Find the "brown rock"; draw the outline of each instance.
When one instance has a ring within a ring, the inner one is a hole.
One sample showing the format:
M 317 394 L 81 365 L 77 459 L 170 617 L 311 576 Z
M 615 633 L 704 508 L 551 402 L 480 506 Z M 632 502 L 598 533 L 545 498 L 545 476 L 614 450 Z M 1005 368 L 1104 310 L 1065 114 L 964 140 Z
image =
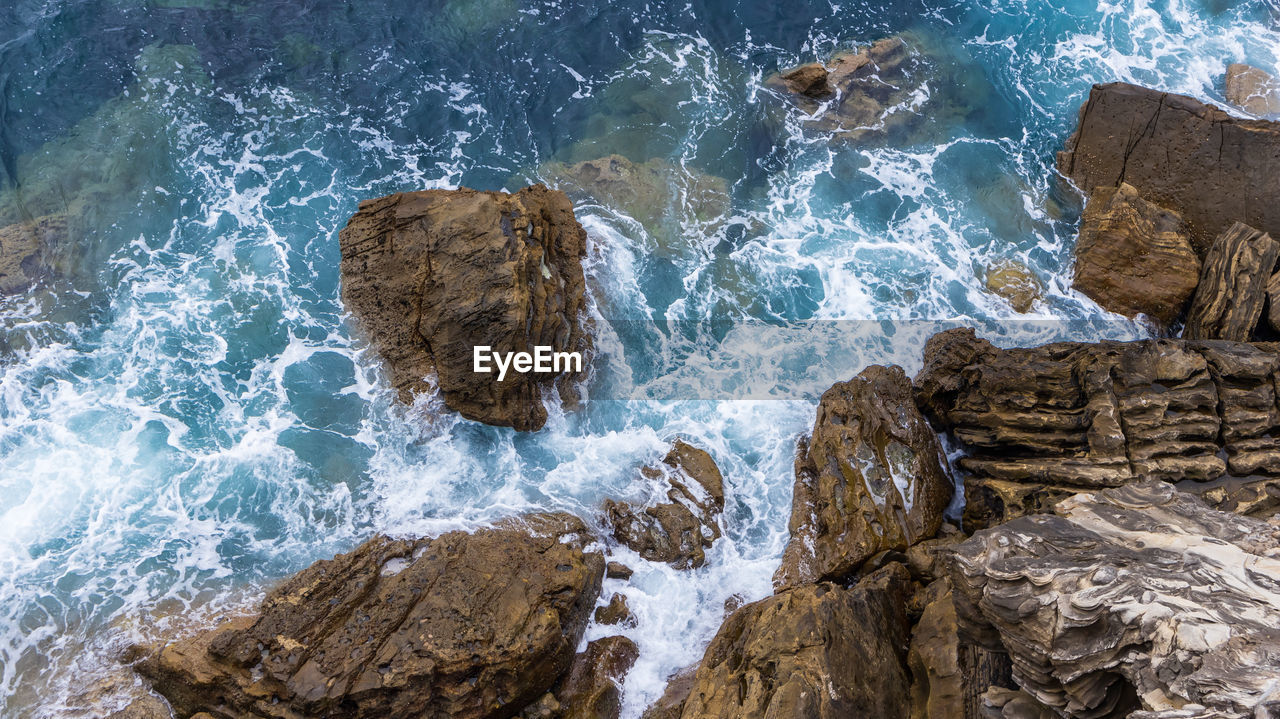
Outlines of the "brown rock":
M 668 677 L 667 684 L 661 697 L 643 713 L 642 719 L 680 719 L 687 699 L 692 689 L 698 666 L 696 664 L 685 668 Z
M 1208 485 L 1179 486 L 1183 490 L 1194 494 L 1215 510 L 1234 513 L 1264 519 L 1275 516 L 1280 509 L 1280 480 L 1269 478 L 1249 481 L 1228 479 Z
M 884 719 L 906 719 L 909 704 L 907 675 L 903 667 L 909 627 L 904 609 L 911 580 L 902 565 L 890 565 L 848 590 L 830 582 L 799 586 L 745 606 L 729 617 L 706 650 L 683 710 L 682 719 L 772 717 L 805 717 L 809 719 L 862 716 Z
M 560 719 L 618 719 L 621 707 L 621 681 L 639 656 L 639 649 L 632 640 L 622 636 L 612 636 L 590 642 L 584 652 L 576 657 L 573 665 L 557 693 L 557 698 L 562 708 Z
M 1217 238 L 1206 256 L 1199 283 L 1188 315 L 1184 336 L 1190 339 L 1220 339 L 1242 342 L 1249 340 L 1260 318 L 1266 298 L 1266 289 L 1280 254 L 1280 243 L 1274 242 L 1270 236 L 1240 223 L 1236 223 Z
M 606 520 L 613 528 L 614 537 L 649 561 L 665 562 L 679 569 L 697 568 L 705 562 L 705 551 L 721 534 L 716 518 L 724 509 L 723 478 L 709 453 L 676 439 L 671 450 L 660 464 L 642 468 L 640 473 L 645 480 L 665 490 L 665 502 L 658 502 L 639 507 L 609 499 L 604 504 Z
M 988 291 L 1007 300 L 1017 313 L 1028 313 L 1035 302 L 1041 297 L 1044 288 L 1038 277 L 1019 261 L 1005 259 L 992 264 L 985 273 L 985 285 Z
M 810 441 L 798 451 L 790 528 L 791 538 L 773 583 L 778 587 L 846 578 L 865 560 L 882 550 L 901 550 L 937 532 L 953 489 L 936 436 L 914 404 L 911 385 L 900 367 L 871 366 L 850 381 L 834 385 L 822 396 Z
M 170 719 L 173 715 L 164 701 L 155 696 L 145 695 L 133 701 L 126 707 L 109 715 L 106 719 Z
M 966 538 L 964 534 L 956 531 L 947 535 L 922 541 L 909 547 L 906 552 L 906 564 L 914 577 L 925 582 L 932 582 L 946 574 L 945 562 L 940 561 L 940 556 L 947 555 L 947 548 L 962 541 Z
M 1225 78 L 1225 96 L 1228 102 L 1256 116 L 1262 117 L 1280 115 L 1280 81 L 1265 71 L 1242 63 L 1233 63 L 1228 66 Z
M 784 72 L 780 74 L 781 84 L 790 92 L 812 98 L 819 99 L 832 95 L 834 91 L 828 82 L 829 71 L 822 63 L 808 63 Z
M 1189 226 L 1193 246 L 1203 258 L 1216 237 L 1238 220 L 1275 236 L 1280 233 L 1280 125 L 1268 121 L 1235 119 L 1219 109 L 1189 98 L 1122 83 L 1095 85 L 1080 113 L 1079 126 L 1058 158 L 1058 169 L 1083 189 L 1131 183 L 1149 202 L 1178 211 Z
M 1280 332 L 1280 271 L 1271 276 L 1268 281 L 1266 289 L 1267 299 L 1267 315 L 1268 323 L 1273 331 Z
M 1122 183 L 1119 188 L 1105 186 L 1094 188 L 1085 210 L 1076 251 L 1074 287 L 1090 297 L 1107 310 L 1131 317 L 1143 314 L 1165 327 L 1180 317 L 1198 282 L 1201 263 L 1190 243 L 1190 237 L 1180 215 L 1144 200 L 1132 185 Z
M 983 716 L 983 696 L 991 686 L 1012 686 L 1008 656 L 1002 652 L 991 652 L 964 639 L 961 634 L 948 580 L 939 580 L 922 593 L 933 595 L 913 630 L 907 664 L 912 676 L 911 719 L 977 719 Z
M 536 185 L 512 194 L 465 189 L 404 193 L 364 202 L 340 235 L 344 300 L 388 364 L 392 382 L 404 400 L 430 388 L 425 378 L 434 373 L 446 405 L 470 419 L 521 430 L 539 429 L 546 420 L 542 391 L 556 389 L 567 403 L 576 400 L 572 384 L 585 375 L 581 372 L 518 373 L 511 369 L 501 383 L 497 373 L 474 373 L 474 346 L 488 346 L 495 353 L 532 352 L 539 345 L 561 352 L 583 352 L 584 367 L 592 343 L 583 323 L 585 282 L 581 267 L 586 237 L 565 194 Z
M 592 539 L 583 523 L 569 514 L 529 514 L 474 533 L 452 532 L 433 539 L 399 540 L 377 536 L 350 553 L 312 565 L 267 594 L 257 613 L 166 646 L 137 665 L 181 717 L 205 710 L 218 716 L 328 719 L 400 716 L 509 717 L 544 694 L 569 667 L 599 590 L 605 563 L 600 555 L 583 551 Z
M 0 227 L 0 295 L 23 293 L 48 272 L 48 255 L 52 248 L 67 241 L 67 217 L 63 215 L 49 215 L 27 222 Z
M 628 580 L 633 574 L 633 570 L 629 567 L 619 562 L 612 561 L 607 563 L 606 568 L 606 576 L 611 579 L 615 579 Z
M 594 615 L 595 621 L 599 624 L 609 625 L 626 624 L 634 626 L 635 622 L 631 613 L 625 596 L 619 593 L 614 593 L 606 606 L 596 608 Z

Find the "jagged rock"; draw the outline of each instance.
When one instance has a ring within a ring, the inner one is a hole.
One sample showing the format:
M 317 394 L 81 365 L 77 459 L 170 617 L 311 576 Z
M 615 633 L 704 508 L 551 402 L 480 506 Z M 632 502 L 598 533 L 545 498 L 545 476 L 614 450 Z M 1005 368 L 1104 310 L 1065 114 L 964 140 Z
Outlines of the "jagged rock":
M 1276 687 L 1280 682 L 1280 584 L 1280 525 L 1212 510 L 1190 495 L 1151 480 L 1080 495 L 1059 502 L 1054 514 L 1025 517 L 978 533 L 957 547 L 951 575 L 957 614 L 966 633 L 1003 647 L 1012 658 L 1013 676 L 1019 687 L 1037 702 L 1069 717 L 1125 717 L 1137 709 L 1152 712 L 1151 717 L 1173 717 L 1185 704 L 1200 704 L 1224 718 L 1270 716 L 1280 709 Z
M 789 542 L 773 584 L 778 587 L 845 578 L 870 556 L 887 549 L 901 550 L 936 533 L 954 488 L 945 468 L 945 460 L 935 434 L 915 406 L 910 382 L 900 367 L 870 366 L 851 381 L 835 384 L 822 395 L 811 438 L 797 452 Z
M 983 711 L 979 716 L 983 719 L 1061 719 L 1059 714 L 1041 704 L 1023 691 L 999 687 L 992 687 L 983 698 Z M 1131 714 L 1128 719 L 1134 719 L 1137 714 Z
M 106 719 L 169 719 L 173 716 L 165 702 L 157 697 L 147 695 L 137 698 L 124 708 L 109 715 Z
M 722 476 L 710 454 L 677 439 L 661 463 L 642 468 L 639 473 L 647 483 L 661 492 L 666 501 L 652 500 L 642 507 L 609 499 L 603 504 L 607 523 L 613 527 L 614 537 L 649 561 L 665 562 L 679 569 L 698 568 L 705 562 L 705 550 L 721 535 L 716 517 L 723 511 L 725 502 Z
M 965 504 L 963 512 L 964 526 L 970 531 L 999 525 L 1018 517 L 1051 511 L 1058 502 L 1079 492 L 1082 488 L 1023 481 L 1009 481 L 971 476 L 965 478 Z
M 1258 68 L 1242 63 L 1233 63 L 1228 66 L 1225 77 L 1225 96 L 1228 102 L 1256 116 L 1263 117 L 1280 115 L 1280 81 L 1268 73 Z
M 900 565 L 889 565 L 848 590 L 830 582 L 797 586 L 741 608 L 727 619 L 705 652 L 681 715 L 683 719 L 770 717 L 803 717 L 814 719 L 857 716 L 906 719 L 909 705 L 908 680 L 903 665 L 909 627 L 904 609 L 910 583 L 909 573 Z
M 1074 287 L 1090 297 L 1107 310 L 1131 317 L 1143 314 L 1165 327 L 1179 317 L 1198 285 L 1201 263 L 1192 246 L 1185 224 L 1178 214 L 1144 200 L 1132 185 L 1122 183 L 1118 188 L 1106 186 L 1095 188 L 1090 196 L 1084 214 L 1076 251 Z
M 611 579 L 615 579 L 628 580 L 633 574 L 633 570 L 620 562 L 609 561 L 606 566 L 606 576 Z
M 623 636 L 612 636 L 589 642 L 585 651 L 577 656 L 570 670 L 556 694 L 562 710 L 559 716 L 563 719 L 617 719 L 621 708 L 621 696 L 620 683 L 640 654 L 638 648 L 633 641 Z
M 1243 342 L 1249 340 L 1260 318 L 1266 298 L 1266 289 L 1280 254 L 1280 245 L 1268 235 L 1238 222 L 1217 238 L 1206 256 L 1197 289 L 1188 314 L 1184 336 L 1191 339 L 1219 339 Z
M 1280 173 L 1276 170 L 1280 147 L 1280 123 L 1233 118 L 1217 108 L 1190 98 L 1123 83 L 1094 85 L 1087 102 L 1081 108 L 1078 127 L 1058 157 L 1059 170 L 1086 191 L 1101 186 L 1134 185 L 1146 200 L 1177 211 L 1186 220 L 1196 252 L 1203 258 L 1216 237 L 1238 220 L 1273 235 L 1280 234 Z
M 828 81 L 829 71 L 823 64 L 814 62 L 802 65 L 779 74 L 776 79 L 771 78 L 773 86 L 785 88 L 788 92 L 816 99 L 828 97 L 835 92 Z
M 1280 479 L 1261 479 L 1250 481 L 1227 480 L 1208 486 L 1202 485 L 1182 488 L 1193 493 L 1211 507 L 1219 511 L 1235 513 L 1265 519 L 1274 516 L 1280 508 Z
M 340 234 L 343 299 L 388 364 L 392 382 L 404 400 L 431 387 L 425 379 L 433 372 L 447 407 L 472 420 L 533 431 L 546 423 L 542 392 L 556 390 L 567 403 L 577 400 L 573 384 L 584 376 L 591 340 L 584 323 L 585 284 L 581 264 L 585 254 L 586 233 L 574 218 L 571 204 L 564 194 L 537 184 L 514 193 L 435 190 L 397 194 L 364 202 Z M 497 372 L 475 373 L 475 346 L 488 346 L 495 353 L 533 352 L 536 346 L 550 347 L 555 352 L 583 352 L 583 370 L 520 374 L 511 369 L 500 383 Z
M 474 533 L 452 532 L 433 539 L 399 540 L 377 536 L 350 553 L 312 565 L 267 594 L 257 612 L 185 640 L 169 644 L 140 662 L 137 668 L 172 705 L 179 717 L 206 710 L 217 716 L 336 719 L 397 716 L 508 717 L 541 697 L 569 667 L 599 591 L 605 563 L 601 555 L 583 550 L 593 539 L 579 518 L 559 513 L 526 515 Z
M 595 621 L 599 624 L 609 625 L 626 624 L 634 625 L 634 621 L 625 596 L 619 593 L 614 593 L 606 606 L 597 607 L 594 614 Z
M 1023 264 L 1014 260 L 1005 259 L 992 264 L 985 272 L 985 285 L 988 291 L 1007 300 L 1017 313 L 1028 313 L 1035 302 L 1041 297 L 1044 288 L 1038 277 Z
M 913 545 L 906 550 L 906 563 L 913 576 L 927 583 L 932 582 L 945 574 L 945 567 L 940 566 L 940 556 L 945 556 L 947 548 L 963 540 L 967 537 L 952 525 L 945 522 L 940 530 L 938 538 L 925 540 Z
M 643 713 L 642 719 L 680 719 L 688 697 L 692 689 L 698 666 L 696 664 L 685 668 L 668 677 L 667 683 L 662 696 Z
M 912 676 L 911 719 L 977 719 L 982 716 L 982 697 L 991 686 L 1012 686 L 1007 654 L 987 650 L 961 638 L 949 580 L 940 579 L 921 593 L 931 596 L 913 630 L 907 662 Z
M 1276 332 L 1280 332 L 1280 271 L 1271 276 L 1266 286 L 1267 304 L 1267 318 L 1270 328 Z
M 916 379 L 918 402 L 938 428 L 952 432 L 968 452 L 958 465 L 979 478 L 1082 488 L 1122 485 L 1134 478 L 1214 480 L 1229 470 L 1237 476 L 1280 473 L 1280 417 L 1276 405 L 1275 381 L 1280 360 L 1276 345 L 1160 339 L 1131 342 L 1057 343 L 1035 348 L 999 349 L 975 336 L 970 328 L 936 334 L 925 346 L 925 367 Z
M 63 215 L 49 215 L 31 221 L 0 227 L 0 295 L 21 293 L 26 290 L 48 271 L 47 256 L 53 247 L 65 242 L 67 237 L 67 217 Z

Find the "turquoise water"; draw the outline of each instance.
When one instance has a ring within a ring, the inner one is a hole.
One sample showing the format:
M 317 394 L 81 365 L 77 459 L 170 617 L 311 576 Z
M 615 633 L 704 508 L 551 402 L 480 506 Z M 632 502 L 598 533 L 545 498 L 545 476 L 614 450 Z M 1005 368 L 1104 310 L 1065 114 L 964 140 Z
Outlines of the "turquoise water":
M 630 584 L 606 581 L 607 593 L 624 590 L 641 623 L 628 631 L 643 652 L 625 684 L 625 715 L 634 717 L 660 692 L 665 675 L 695 660 L 718 625 L 728 596 L 764 597 L 787 535 L 793 440 L 813 422 L 813 391 L 875 362 L 897 361 L 914 373 L 927 334 L 942 325 L 975 324 L 1004 344 L 1143 334 L 1070 291 L 1069 266 L 1080 202 L 1051 169 L 1091 83 L 1124 79 L 1219 102 L 1223 66 L 1239 59 L 1275 71 L 1280 60 L 1280 8 L 1273 3 L 1130 0 L 1111 3 L 1013 1 L 854 3 L 645 2 L 164 0 L 155 2 L 19 0 L 0 10 L 0 223 L 64 213 L 72 230 L 38 289 L 0 300 L 0 711 L 5 716 L 93 716 L 122 702 L 133 680 L 114 659 L 123 646 L 236 610 L 273 580 L 354 545 L 374 532 L 433 533 L 532 508 L 563 508 L 593 518 L 603 497 L 642 498 L 633 468 L 662 455 L 668 438 L 682 434 L 713 453 L 729 483 L 724 533 L 701 570 L 682 573 L 618 552 L 638 572 Z M 460 186 L 510 190 L 544 177 L 543 165 L 614 154 L 678 167 L 664 221 L 645 228 L 616 207 L 584 202 L 577 211 L 591 238 L 588 278 L 605 349 L 596 400 L 529 436 L 458 420 L 427 397 L 410 409 L 397 405 L 339 302 L 337 231 L 362 199 L 400 190 Z M 868 144 L 836 144 L 759 87 L 775 69 L 899 33 L 932 60 L 910 131 Z M 1016 258 L 1040 277 L 1045 295 L 1026 316 L 983 289 L 985 266 Z M 717 218 L 697 217 L 682 189 L 703 174 L 723 178 L 730 203 Z M 615 401 L 611 381 L 626 384 L 645 400 Z M 747 319 L 785 330 L 760 335 Z M 816 326 L 819 337 L 785 329 Z

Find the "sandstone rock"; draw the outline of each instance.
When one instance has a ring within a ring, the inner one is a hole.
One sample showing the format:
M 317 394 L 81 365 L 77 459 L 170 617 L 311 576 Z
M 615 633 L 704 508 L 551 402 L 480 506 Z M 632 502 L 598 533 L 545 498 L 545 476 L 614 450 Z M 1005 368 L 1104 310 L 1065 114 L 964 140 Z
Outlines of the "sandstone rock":
M 257 613 L 164 647 L 136 667 L 173 706 L 179 717 L 206 710 L 218 716 L 292 719 L 403 716 L 509 717 L 544 694 L 568 668 L 599 590 L 605 562 L 599 554 L 583 551 L 590 538 L 584 523 L 569 514 L 529 514 L 474 533 L 452 532 L 433 539 L 403 540 L 375 537 L 348 554 L 316 563 L 267 594 Z
M 172 713 L 164 701 L 156 697 L 147 695 L 137 698 L 124 708 L 109 715 L 106 719 L 170 719 Z
M 1267 299 L 1267 318 L 1270 328 L 1276 332 L 1280 332 L 1280 271 L 1271 276 L 1268 281 L 1266 289 Z
M 985 285 L 988 291 L 1006 299 L 1017 313 L 1028 313 L 1035 302 L 1041 297 L 1044 288 L 1039 278 L 1020 262 L 1006 259 L 998 261 L 987 268 L 985 275 Z
M 1261 117 L 1280 115 L 1280 81 L 1268 73 L 1258 68 L 1242 63 L 1233 63 L 1228 66 L 1225 78 L 1225 96 L 1227 101 L 1251 114 Z
M 1279 709 L 1280 653 L 1274 648 L 1280 637 L 1280 590 L 1273 578 L 1280 572 L 1280 526 L 1210 509 L 1198 500 L 1161 482 L 1148 481 L 1080 495 L 1058 503 L 1054 515 L 1029 516 L 978 533 L 957 548 L 951 575 L 957 614 L 965 632 L 997 642 L 1011 654 L 1014 680 L 1028 696 L 1064 717 L 1124 717 L 1137 710 L 1149 711 L 1151 717 L 1175 717 L 1179 708 L 1198 703 L 1218 717 L 1267 717 Z
M 633 574 L 633 570 L 620 562 L 611 561 L 606 564 L 606 576 L 611 579 L 617 579 L 628 580 Z
M 980 477 L 966 477 L 964 483 L 965 489 L 964 526 L 970 531 L 999 525 L 1021 516 L 1050 512 L 1057 503 L 1079 492 L 1083 488 L 1024 481 L 1009 481 Z
M 805 717 L 811 719 L 857 716 L 905 719 L 908 711 L 907 678 L 903 665 L 909 626 L 903 609 L 910 582 L 908 572 L 900 565 L 891 565 L 848 590 L 830 582 L 799 586 L 745 606 L 729 617 L 707 648 L 681 715 L 684 719 L 766 717 Z
M 783 87 L 789 92 L 815 99 L 820 99 L 831 95 L 835 92 L 828 81 L 829 71 L 822 63 L 808 63 L 781 73 L 774 84 Z
M 631 613 L 625 596 L 615 592 L 606 606 L 596 608 L 594 615 L 595 621 L 599 624 L 609 625 L 626 624 L 634 625 L 635 623 Z
M 49 215 L 27 222 L 0 227 L 0 295 L 15 294 L 25 291 L 48 271 L 47 256 L 53 247 L 65 243 L 67 236 L 67 219 L 65 215 Z
M 1190 236 L 1179 214 L 1145 201 L 1132 185 L 1122 183 L 1118 188 L 1106 186 L 1094 188 L 1085 210 L 1076 251 L 1074 287 L 1090 297 L 1107 310 L 1131 317 L 1143 314 L 1165 327 L 1179 317 L 1197 286 L 1201 263 L 1190 243 Z
M 622 636 L 612 636 L 590 642 L 583 653 L 579 654 L 557 693 L 557 698 L 562 708 L 560 719 L 617 719 L 621 708 L 621 681 L 639 656 L 639 649 L 632 640 Z
M 938 538 L 925 540 L 913 545 L 906 550 L 906 563 L 913 576 L 926 583 L 932 582 L 946 574 L 945 563 L 940 557 L 945 557 L 949 547 L 963 540 L 967 537 L 952 526 L 952 532 L 944 534 L 940 531 Z M 943 528 L 950 526 L 944 523 Z
M 961 638 L 949 581 L 944 579 L 936 582 L 922 593 L 932 595 L 912 633 L 908 664 L 912 677 L 911 719 L 977 719 L 983 715 L 983 697 L 990 687 L 1012 686 L 1008 656 L 1002 652 L 991 652 Z
M 911 384 L 900 367 L 871 366 L 850 381 L 833 385 L 822 397 L 810 440 L 798 450 L 790 528 L 791 538 L 774 581 L 776 587 L 846 578 L 866 559 L 885 549 L 903 549 L 935 534 L 954 489 L 945 468 L 945 459 L 932 429 L 914 405 Z
M 539 429 L 546 421 L 542 392 L 556 390 L 567 403 L 576 399 L 573 383 L 583 378 L 592 341 L 584 325 L 585 284 L 582 269 L 586 237 L 565 194 L 536 185 L 512 194 L 464 189 L 404 193 L 364 202 L 340 234 L 344 300 L 388 364 L 392 382 L 404 400 L 430 387 L 425 378 L 434 373 L 446 405 L 469 419 L 524 430 Z M 496 373 L 475 374 L 473 347 L 487 346 L 497 353 L 530 352 L 542 345 L 559 352 L 584 352 L 583 372 L 509 373 L 501 383 Z
M 1184 336 L 1191 339 L 1219 339 L 1243 342 L 1249 340 L 1262 312 L 1266 297 L 1266 289 L 1280 254 L 1280 245 L 1269 236 L 1241 223 L 1237 223 L 1217 238 L 1206 256 L 1197 289 L 1188 315 Z
M 1228 512 L 1266 519 L 1276 515 L 1280 508 L 1280 479 L 1261 479 L 1249 481 L 1227 480 L 1208 486 L 1180 486 L 1179 488 L 1194 494 L 1211 507 L 1219 511 Z
M 1203 257 L 1216 237 L 1238 220 L 1275 236 L 1280 234 L 1280 123 L 1233 118 L 1219 109 L 1189 98 L 1122 83 L 1095 85 L 1080 112 L 1078 127 L 1058 157 L 1059 170 L 1085 190 L 1101 186 L 1133 185 L 1147 201 L 1178 211 L 1187 223 L 1196 252 Z
M 1060 719 L 1060 715 L 1037 701 L 1025 692 L 997 687 L 992 687 L 983 698 L 983 712 L 979 715 L 985 719 Z M 1128 719 L 1135 719 L 1136 714 L 1130 714 Z
M 666 562 L 679 569 L 697 568 L 705 562 L 705 551 L 721 534 L 716 518 L 724 509 L 723 477 L 709 453 L 676 439 L 671 450 L 660 464 L 642 468 L 640 472 L 643 479 L 660 490 L 665 501 L 656 500 L 640 507 L 608 499 L 604 506 L 606 520 L 613 529 L 614 537 L 649 561 Z
M 698 666 L 696 664 L 685 668 L 668 677 L 667 684 L 661 697 L 643 713 L 642 719 L 680 719 L 687 699 L 692 689 Z

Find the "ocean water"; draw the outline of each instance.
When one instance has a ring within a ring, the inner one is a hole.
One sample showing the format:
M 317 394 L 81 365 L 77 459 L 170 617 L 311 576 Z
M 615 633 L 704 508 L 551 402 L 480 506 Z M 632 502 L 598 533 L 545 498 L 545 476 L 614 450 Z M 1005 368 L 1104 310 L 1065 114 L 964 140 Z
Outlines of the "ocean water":
M 126 645 L 196 629 L 249 604 L 272 582 L 377 533 L 436 533 L 531 509 L 568 509 L 594 522 L 603 497 L 643 498 L 635 467 L 661 456 L 670 437 L 681 435 L 712 452 L 728 481 L 724 531 L 701 570 L 681 572 L 614 550 L 637 571 L 630 583 L 605 581 L 630 599 L 641 658 L 624 683 L 624 716 L 635 717 L 661 692 L 666 675 L 697 660 L 722 619 L 726 598 L 763 598 L 786 540 L 794 440 L 812 424 L 817 391 L 873 362 L 896 362 L 915 373 L 925 338 L 943 326 L 972 325 L 1001 344 L 1145 335 L 1148 329 L 1107 314 L 1069 288 L 1079 197 L 1052 168 L 1091 84 L 1123 79 L 1220 103 L 1224 64 L 1242 60 L 1275 72 L 1280 64 L 1280 6 L 1272 0 L 1022 0 L 835 2 L 430 0 L 15 0 L 0 8 L 0 225 L 51 214 L 65 215 L 71 231 L 36 290 L 0 300 L 0 716 L 98 716 L 124 704 L 137 681 L 117 660 Z M 589 284 L 604 354 L 582 410 L 552 409 L 546 429 L 523 435 L 454 418 L 429 397 L 401 407 L 339 300 L 337 233 L 362 199 L 402 190 L 464 186 L 510 190 L 548 177 L 548 164 L 616 155 L 672 167 L 661 220 L 643 223 L 605 202 L 580 202 L 576 212 L 590 235 Z M 909 130 L 866 142 L 838 143 L 761 86 L 773 70 L 901 34 L 931 68 L 909 104 Z M 984 289 L 985 268 L 1006 259 L 1024 263 L 1043 283 L 1043 298 L 1025 315 Z M 722 178 L 729 199 L 709 219 L 695 194 L 706 176 Z M 592 625 L 587 639 L 618 631 Z

